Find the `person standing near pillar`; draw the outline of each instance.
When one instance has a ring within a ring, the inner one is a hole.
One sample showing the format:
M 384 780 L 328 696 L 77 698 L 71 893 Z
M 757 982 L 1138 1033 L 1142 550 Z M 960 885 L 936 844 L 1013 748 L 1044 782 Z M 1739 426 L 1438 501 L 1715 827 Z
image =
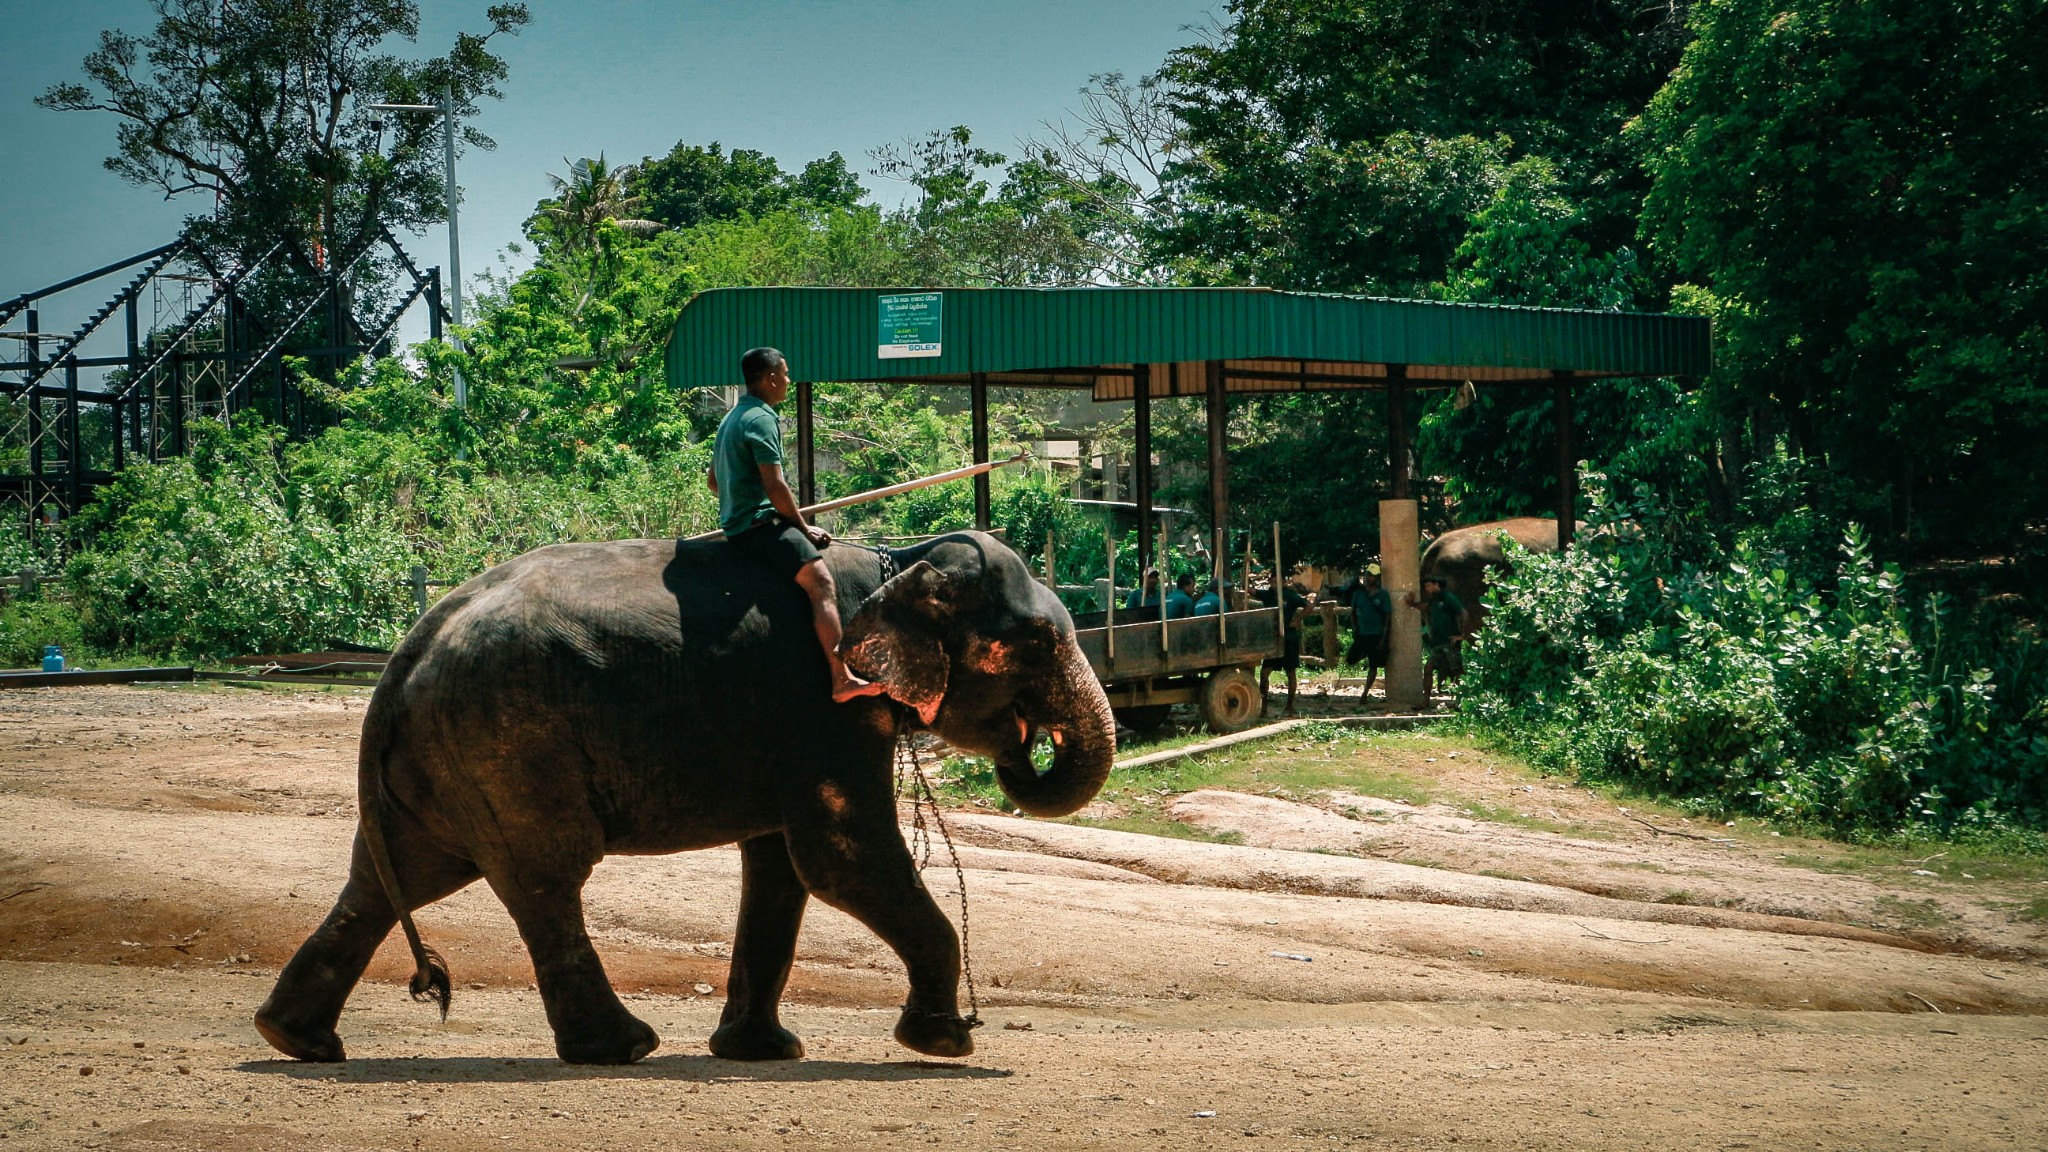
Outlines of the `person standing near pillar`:
M 1425 698 L 1433 697 L 1449 681 L 1455 681 L 1463 673 L 1461 646 L 1465 636 L 1468 616 L 1460 599 L 1450 592 L 1440 576 L 1432 574 L 1421 578 L 1421 598 L 1411 594 L 1406 599 L 1407 604 L 1421 612 L 1425 659 L 1423 668 Z
M 1352 581 L 1337 591 L 1337 599 L 1352 608 L 1353 638 L 1345 658 L 1347 664 L 1365 664 L 1366 682 L 1361 692 L 1360 707 L 1365 707 L 1379 672 L 1386 667 L 1388 658 L 1388 633 L 1392 617 L 1392 598 L 1382 585 L 1379 565 L 1373 562 Z

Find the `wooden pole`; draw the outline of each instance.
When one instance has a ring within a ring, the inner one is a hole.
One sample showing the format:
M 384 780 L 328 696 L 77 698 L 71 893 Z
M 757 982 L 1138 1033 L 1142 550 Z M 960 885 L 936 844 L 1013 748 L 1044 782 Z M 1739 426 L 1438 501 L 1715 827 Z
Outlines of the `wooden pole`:
M 1151 463 L 1150 364 L 1136 364 L 1133 369 L 1134 439 L 1134 456 L 1132 478 L 1138 521 L 1137 541 L 1139 553 L 1140 589 L 1144 571 L 1154 566 L 1151 550 L 1153 485 Z
M 971 378 L 971 430 L 973 462 L 977 464 L 986 463 L 989 458 L 988 404 L 986 374 L 974 373 Z M 989 474 L 985 472 L 974 477 L 974 511 L 976 528 L 983 531 L 989 530 L 991 522 L 991 490 Z
M 1388 381 L 1389 479 L 1389 499 L 1409 500 L 1409 454 L 1408 403 L 1410 388 L 1406 376 L 1406 364 L 1387 364 Z
M 1219 360 L 1206 361 L 1206 422 L 1213 550 L 1212 575 L 1218 584 L 1218 595 L 1222 595 L 1221 585 L 1228 572 L 1222 558 L 1227 549 L 1227 527 L 1229 511 L 1227 447 L 1227 402 L 1223 362 Z
M 1105 509 L 1105 540 L 1108 578 L 1105 611 L 1106 639 L 1106 660 L 1113 665 L 1115 657 L 1115 624 L 1116 590 L 1115 578 L 1116 546 L 1114 527 L 1114 514 Z
M 1276 520 L 1272 524 L 1273 540 L 1273 571 L 1272 580 L 1276 598 L 1276 612 L 1283 643 L 1287 620 L 1286 616 L 1280 531 L 1280 523 Z
M 1557 369 L 1553 374 L 1554 414 L 1557 454 L 1556 468 L 1558 492 L 1557 548 L 1563 552 L 1572 543 L 1575 526 L 1576 492 L 1576 467 L 1574 437 L 1574 401 L 1571 372 Z
M 874 501 L 882 498 L 984 473 L 993 469 L 1022 463 L 1030 459 L 1029 452 L 1022 452 L 1006 460 L 966 466 L 917 479 L 819 503 L 803 506 L 799 510 L 807 516 Z M 690 542 L 723 538 L 723 531 L 714 530 L 686 538 Z
M 812 381 L 799 381 L 795 386 L 797 394 L 797 413 L 798 467 L 799 481 L 798 496 L 801 503 L 808 504 L 816 501 L 816 489 L 814 443 L 814 398 Z

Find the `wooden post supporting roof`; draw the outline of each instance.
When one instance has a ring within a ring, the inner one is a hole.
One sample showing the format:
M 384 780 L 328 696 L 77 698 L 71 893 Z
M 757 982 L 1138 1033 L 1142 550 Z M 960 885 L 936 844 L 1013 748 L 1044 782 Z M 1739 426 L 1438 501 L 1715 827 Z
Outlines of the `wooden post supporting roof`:
M 1133 369 L 1134 441 L 1134 457 L 1132 473 L 1133 494 L 1137 510 L 1137 520 L 1140 600 L 1143 596 L 1143 573 L 1157 564 L 1153 552 L 1152 505 L 1153 483 L 1151 462 L 1150 364 L 1136 364 Z
M 1553 372 L 1554 419 L 1556 432 L 1558 501 L 1557 546 L 1561 552 L 1572 544 L 1575 525 L 1577 496 L 1576 471 L 1576 453 L 1574 439 L 1574 399 L 1570 373 L 1562 370 Z
M 988 402 L 986 374 L 974 373 L 970 387 L 971 395 L 972 463 L 981 464 L 989 461 Z M 975 527 L 983 532 L 991 528 L 991 488 L 990 473 L 982 472 L 973 479 Z
M 1229 514 L 1229 499 L 1227 449 L 1227 400 L 1222 360 L 1206 361 L 1206 378 L 1205 382 L 1209 485 L 1212 532 L 1212 568 L 1219 581 L 1222 575 L 1222 559 L 1227 553 L 1227 530 Z
M 798 493 L 799 503 L 805 506 L 816 502 L 815 479 L 813 384 L 807 380 L 795 384 L 797 396 L 797 465 L 799 478 Z
M 1410 440 L 1408 417 L 1408 401 L 1412 392 L 1406 374 L 1406 364 L 1387 364 L 1388 425 L 1389 445 L 1389 499 L 1405 500 L 1410 498 L 1409 472 Z

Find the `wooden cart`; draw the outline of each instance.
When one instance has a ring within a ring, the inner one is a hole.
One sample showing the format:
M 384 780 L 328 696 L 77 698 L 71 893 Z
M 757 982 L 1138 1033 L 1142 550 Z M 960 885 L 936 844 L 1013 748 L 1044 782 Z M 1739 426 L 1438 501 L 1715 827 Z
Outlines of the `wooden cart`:
M 1174 703 L 1195 703 L 1206 726 L 1215 733 L 1236 732 L 1252 725 L 1262 709 L 1257 673 L 1263 660 L 1282 656 L 1284 651 L 1278 611 L 1267 608 L 1161 621 L 1157 605 L 1135 610 L 1118 610 L 1113 628 L 1101 612 L 1076 614 L 1077 640 L 1122 721 L 1142 731 L 1163 726 Z

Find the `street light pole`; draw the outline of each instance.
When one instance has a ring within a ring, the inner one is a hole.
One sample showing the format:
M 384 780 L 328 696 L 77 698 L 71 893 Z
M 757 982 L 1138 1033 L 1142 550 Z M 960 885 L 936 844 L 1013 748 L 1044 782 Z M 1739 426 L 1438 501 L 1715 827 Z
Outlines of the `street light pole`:
M 449 275 L 444 284 L 449 318 L 453 327 L 463 324 L 461 265 L 459 251 L 458 190 L 455 178 L 456 138 L 456 110 L 451 83 L 444 86 L 442 104 L 369 104 L 371 111 L 410 112 L 436 112 L 442 115 L 444 123 L 444 198 L 446 203 L 449 240 Z M 454 399 L 458 410 L 467 410 L 466 382 L 457 366 L 453 371 Z M 451 330 L 448 340 L 459 349 L 462 345 L 459 336 Z

